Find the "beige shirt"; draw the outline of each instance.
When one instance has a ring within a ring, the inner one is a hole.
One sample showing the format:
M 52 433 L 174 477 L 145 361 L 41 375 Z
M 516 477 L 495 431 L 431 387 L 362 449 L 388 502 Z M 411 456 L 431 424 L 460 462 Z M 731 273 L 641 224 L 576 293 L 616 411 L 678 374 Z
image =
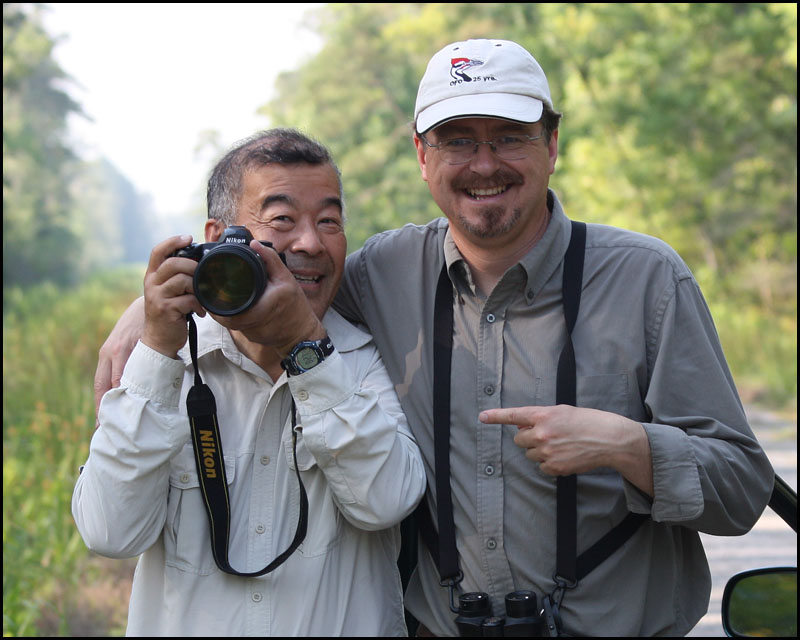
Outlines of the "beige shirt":
M 187 352 L 182 360 L 169 359 L 139 343 L 126 366 L 120 387 L 105 394 L 99 412 L 100 423 L 73 495 L 73 515 L 88 547 L 109 557 L 140 557 L 133 583 L 127 633 L 136 636 L 406 636 L 400 579 L 396 563 L 400 540 L 398 522 L 412 511 L 424 492 L 425 480 L 421 459 L 386 371 L 369 336 L 330 311 L 323 321 L 337 350 L 321 364 L 300 376 L 281 376 L 274 385 L 267 374 L 238 351 L 228 331 L 209 317 L 198 319 L 199 371 L 215 395 L 231 504 L 230 564 L 239 572 L 258 572 L 288 547 L 294 535 L 299 511 L 299 491 L 292 454 L 290 408 L 293 397 L 299 414 L 297 459 L 309 503 L 307 536 L 298 549 L 275 571 L 257 578 L 228 575 L 217 568 L 213 559 L 207 517 L 202 501 L 185 408 L 185 395 L 193 383 L 193 370 Z
M 705 302 L 689 269 L 672 249 L 657 239 L 605 226 L 588 224 L 582 299 L 573 338 L 577 364 L 577 405 L 621 414 L 644 424 L 651 446 L 655 496 L 652 501 L 610 469 L 597 469 L 578 478 L 578 554 L 590 546 L 632 511 L 652 516 L 629 542 L 567 593 L 561 609 L 566 630 L 577 635 L 641 636 L 686 634 L 707 610 L 711 578 L 697 531 L 730 536 L 748 531 L 766 506 L 773 480 L 772 469 L 748 425 Z M 554 404 L 557 362 L 566 334 L 561 297 L 562 260 L 570 238 L 570 223 L 551 191 L 553 216 L 544 236 L 520 263 L 509 269 L 486 300 L 478 296 L 444 219 L 378 234 L 350 259 L 336 308 L 368 326 L 384 359 L 424 458 L 429 481 L 427 501 L 435 515 L 434 462 L 432 420 L 432 325 L 436 283 L 444 259 L 455 288 L 451 404 L 451 484 L 463 591 L 489 592 L 495 615 L 503 615 L 503 596 L 516 589 L 531 589 L 541 595 L 552 593 L 555 568 L 555 479 L 542 472 L 513 442 L 516 427 L 480 424 L 477 414 L 488 408 Z M 406 596 L 406 607 L 437 636 L 457 634 L 445 589 L 427 551 L 421 550 L 418 568 Z

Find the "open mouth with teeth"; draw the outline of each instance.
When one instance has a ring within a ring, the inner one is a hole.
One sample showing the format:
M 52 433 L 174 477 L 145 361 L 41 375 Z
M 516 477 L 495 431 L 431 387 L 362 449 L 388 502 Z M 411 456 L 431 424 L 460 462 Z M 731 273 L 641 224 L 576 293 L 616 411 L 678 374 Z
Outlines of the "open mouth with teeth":
M 294 278 L 301 284 L 316 284 L 320 282 L 323 276 L 309 276 L 297 274 L 293 274 Z
M 466 192 L 471 198 L 479 200 L 485 198 L 498 195 L 504 192 L 508 189 L 508 185 L 502 185 L 504 186 L 480 189 L 465 189 Z

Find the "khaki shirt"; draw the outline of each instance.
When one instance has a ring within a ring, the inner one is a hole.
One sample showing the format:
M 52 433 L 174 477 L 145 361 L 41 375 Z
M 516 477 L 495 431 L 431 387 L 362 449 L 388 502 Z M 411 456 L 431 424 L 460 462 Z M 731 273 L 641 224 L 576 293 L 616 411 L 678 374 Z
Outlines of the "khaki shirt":
M 698 533 L 740 535 L 752 527 L 768 502 L 774 472 L 749 427 L 703 297 L 688 267 L 668 245 L 654 238 L 594 223 L 588 226 L 582 297 L 573 339 L 577 356 L 577 405 L 613 412 L 643 423 L 651 446 L 655 497 L 649 499 L 608 467 L 578 477 L 578 554 L 589 547 L 631 511 L 652 516 L 625 545 L 566 594 L 561 610 L 565 628 L 572 634 L 622 636 L 681 635 L 689 631 L 708 609 L 711 578 Z M 503 596 L 516 589 L 530 589 L 543 596 L 554 589 L 556 530 L 555 478 L 544 473 L 513 443 L 516 427 L 480 424 L 478 414 L 488 408 L 555 404 L 557 362 L 566 336 L 561 295 L 562 263 L 571 233 L 570 223 L 551 191 L 552 218 L 544 236 L 520 263 L 509 269 L 486 300 L 477 295 L 468 269 L 450 236 L 446 219 L 378 234 L 350 257 L 337 306 L 346 316 L 367 324 L 384 359 L 423 455 L 429 480 L 426 500 L 436 514 L 432 417 L 432 327 L 436 283 L 444 259 L 455 289 L 451 397 L 451 486 L 463 591 L 489 592 L 495 615 L 504 615 Z M 421 548 L 419 566 L 406 595 L 406 608 L 436 635 L 457 635 L 447 596 L 429 553 Z

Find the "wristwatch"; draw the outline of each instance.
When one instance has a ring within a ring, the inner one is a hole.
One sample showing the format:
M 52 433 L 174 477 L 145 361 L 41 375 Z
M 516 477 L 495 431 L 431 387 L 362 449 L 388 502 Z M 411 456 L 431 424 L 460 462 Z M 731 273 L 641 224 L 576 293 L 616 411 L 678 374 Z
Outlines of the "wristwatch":
M 313 341 L 304 341 L 297 344 L 292 350 L 288 357 L 281 361 L 282 368 L 291 376 L 300 374 L 313 368 L 319 364 L 334 352 L 334 345 L 327 335 L 324 339 Z

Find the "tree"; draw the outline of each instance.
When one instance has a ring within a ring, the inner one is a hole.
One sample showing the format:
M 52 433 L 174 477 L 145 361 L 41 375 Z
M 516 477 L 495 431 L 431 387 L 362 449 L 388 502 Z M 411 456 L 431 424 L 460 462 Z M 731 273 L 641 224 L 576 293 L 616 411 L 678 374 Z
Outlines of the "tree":
M 54 42 L 42 28 L 38 5 L 6 3 L 3 9 L 3 284 L 27 285 L 47 279 L 60 284 L 75 281 L 80 244 L 74 221 L 69 217 L 71 200 L 68 187 L 74 167 L 75 157 L 64 141 L 67 117 L 71 113 L 80 113 L 80 108 L 59 86 L 68 79 L 52 57 Z
M 411 125 L 418 82 L 431 55 L 449 42 L 476 37 L 514 40 L 531 51 L 547 72 L 555 107 L 564 114 L 560 130 L 558 166 L 550 182 L 572 218 L 630 228 L 665 239 L 686 259 L 714 306 L 720 332 L 729 337 L 728 351 L 745 371 L 784 362 L 780 376 L 789 394 L 796 392 L 797 126 L 797 5 L 769 3 L 353 3 L 329 5 L 311 15 L 307 24 L 322 36 L 323 49 L 298 69 L 279 78 L 275 98 L 261 109 L 276 125 L 299 126 L 329 145 L 342 170 L 348 211 L 348 235 L 351 251 L 373 233 L 409 222 L 423 223 L 440 214 L 421 179 L 411 143 Z

